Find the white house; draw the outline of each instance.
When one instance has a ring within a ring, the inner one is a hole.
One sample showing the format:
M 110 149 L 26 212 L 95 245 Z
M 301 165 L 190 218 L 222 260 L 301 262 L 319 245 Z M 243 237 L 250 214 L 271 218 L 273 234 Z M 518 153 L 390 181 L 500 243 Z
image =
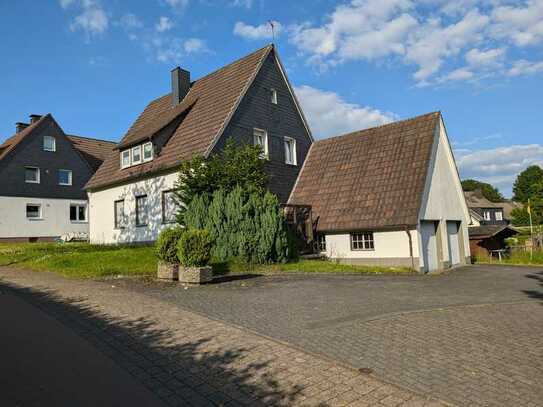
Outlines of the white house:
M 405 266 L 426 271 L 433 271 L 467 263 L 470 259 L 468 231 L 470 216 L 462 190 L 458 173 L 441 114 L 436 112 L 414 118 L 315 142 L 312 146 L 289 200 L 290 205 L 310 205 L 318 234 L 320 250 L 328 257 L 345 263 L 387 266 Z

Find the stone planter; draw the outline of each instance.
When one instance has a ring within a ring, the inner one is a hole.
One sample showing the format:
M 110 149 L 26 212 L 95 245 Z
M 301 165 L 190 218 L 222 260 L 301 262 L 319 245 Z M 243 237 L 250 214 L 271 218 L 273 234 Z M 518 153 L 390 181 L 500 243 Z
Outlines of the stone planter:
M 179 282 L 187 284 L 200 284 L 210 282 L 213 278 L 212 272 L 212 268 L 208 266 L 203 267 L 179 267 Z
M 157 278 L 161 280 L 173 281 L 177 281 L 179 276 L 179 264 L 170 263 L 159 261 L 157 268 Z

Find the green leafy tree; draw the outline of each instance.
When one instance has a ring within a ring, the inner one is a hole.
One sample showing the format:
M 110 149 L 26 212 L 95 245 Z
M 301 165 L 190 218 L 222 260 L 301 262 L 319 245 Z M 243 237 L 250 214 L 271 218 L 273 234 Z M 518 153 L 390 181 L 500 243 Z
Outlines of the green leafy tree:
M 479 189 L 482 191 L 484 197 L 492 202 L 503 202 L 505 199 L 498 189 L 492 185 L 488 183 L 483 182 L 472 179 L 465 179 L 467 180 L 462 180 L 461 184 L 464 191 L 473 191 Z
M 543 169 L 535 164 L 527 168 L 518 175 L 513 187 L 513 194 L 514 192 L 513 200 L 526 204 L 530 198 L 533 201 L 540 198 L 543 182 Z
M 188 203 L 192 202 L 194 197 L 205 195 L 209 200 L 215 191 L 223 190 L 226 194 L 238 186 L 249 192 L 256 191 L 262 192 L 266 187 L 268 180 L 264 167 L 264 161 L 262 157 L 262 150 L 260 146 L 246 145 L 238 145 L 230 138 L 221 153 L 215 154 L 208 158 L 198 156 L 181 164 L 179 176 L 175 186 L 176 190 L 176 199 L 180 207 L 178 222 L 184 225 L 186 222 L 184 218 Z
M 543 182 L 534 185 L 531 189 L 533 193 L 529 199 L 529 203 L 531 211 L 532 225 L 538 225 L 543 223 Z M 512 221 L 515 226 L 524 226 L 529 225 L 529 220 L 530 216 L 528 212 L 528 202 L 526 202 L 523 208 L 517 208 L 513 210 L 511 214 L 512 218 Z

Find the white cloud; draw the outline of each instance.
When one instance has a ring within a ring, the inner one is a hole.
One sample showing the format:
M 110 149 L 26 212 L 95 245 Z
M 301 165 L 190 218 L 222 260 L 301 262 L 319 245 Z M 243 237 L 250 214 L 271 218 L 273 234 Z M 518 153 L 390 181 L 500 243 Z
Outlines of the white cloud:
M 72 5 L 75 1 L 76 0 L 59 0 L 60 6 L 65 9 Z
M 160 16 L 159 20 L 155 26 L 155 29 L 159 32 L 164 32 L 169 30 L 173 28 L 173 23 L 170 18 L 165 16 Z
M 543 71 L 543 61 L 533 62 L 525 60 L 518 60 L 513 63 L 512 67 L 508 70 L 507 75 L 511 76 L 515 76 L 535 74 Z
M 244 7 L 248 9 L 252 8 L 253 2 L 253 0 L 233 0 L 231 4 L 234 6 L 240 7 Z
M 543 1 L 539 0 L 527 0 L 524 4 L 517 7 L 508 5 L 497 7 L 492 11 L 492 17 L 495 22 L 492 30 L 495 37 L 500 38 L 506 38 L 510 40 L 518 46 L 522 47 L 536 44 L 543 41 Z
M 472 79 L 474 77 L 474 73 L 473 72 L 466 68 L 459 68 L 449 73 L 440 79 L 442 82 L 453 81 L 460 81 Z
M 75 16 L 70 24 L 71 31 L 82 31 L 88 38 L 102 34 L 108 29 L 109 23 L 109 18 L 105 10 L 97 0 L 60 0 L 60 4 L 62 8 L 66 9 L 77 6 L 79 14 Z
M 503 48 L 490 49 L 482 51 L 476 48 L 473 48 L 466 53 L 465 57 L 468 64 L 474 67 L 494 67 L 502 65 L 501 61 L 505 55 L 505 49 Z
M 462 149 L 455 150 L 456 161 L 462 178 L 473 178 L 494 184 L 507 194 L 511 193 L 512 184 L 518 174 L 530 165 L 536 164 L 543 167 L 543 145 L 537 144 L 531 144 L 529 145 L 515 145 L 508 147 L 501 147 L 489 149 L 470 150 Z
M 206 45 L 205 41 L 197 38 L 182 39 L 159 36 L 155 36 L 145 42 L 145 47 L 149 52 L 154 60 L 155 59 L 159 62 L 172 64 L 179 64 L 187 55 L 201 53 L 210 52 Z
M 334 136 L 370 127 L 381 125 L 396 120 L 397 116 L 391 113 L 347 102 L 334 92 L 325 91 L 308 86 L 295 87 L 295 92 L 306 115 L 313 133 L 316 138 L 320 138 Z
M 196 53 L 207 52 L 208 50 L 205 41 L 202 40 L 197 38 L 188 38 L 184 43 L 184 49 L 187 54 Z
M 163 0 L 164 2 L 165 3 L 171 7 L 176 10 L 181 10 L 187 7 L 189 2 L 189 0 Z
M 254 40 L 265 39 L 272 39 L 272 28 L 268 22 L 257 26 L 253 26 L 242 22 L 237 22 L 234 27 L 233 33 L 237 35 L 246 39 Z M 273 21 L 275 33 L 276 38 L 282 30 L 282 26 L 278 21 Z
M 131 13 L 128 13 L 123 15 L 119 21 L 120 25 L 125 29 L 128 30 L 142 28 L 144 24 L 143 23 L 137 16 Z

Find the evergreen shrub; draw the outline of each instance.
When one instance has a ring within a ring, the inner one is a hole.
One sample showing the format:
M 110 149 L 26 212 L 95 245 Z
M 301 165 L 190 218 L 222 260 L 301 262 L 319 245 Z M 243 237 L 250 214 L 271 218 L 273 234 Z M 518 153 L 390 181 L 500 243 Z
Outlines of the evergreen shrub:
M 178 226 L 165 229 L 159 234 L 155 247 L 156 254 L 159 260 L 169 263 L 177 263 L 179 262 L 177 254 L 177 245 L 180 238 L 184 231 L 183 227 Z
M 212 241 L 209 232 L 204 229 L 187 229 L 182 235 L 178 242 L 178 257 L 182 265 L 186 267 L 200 267 L 208 265 L 210 260 L 211 248 Z

